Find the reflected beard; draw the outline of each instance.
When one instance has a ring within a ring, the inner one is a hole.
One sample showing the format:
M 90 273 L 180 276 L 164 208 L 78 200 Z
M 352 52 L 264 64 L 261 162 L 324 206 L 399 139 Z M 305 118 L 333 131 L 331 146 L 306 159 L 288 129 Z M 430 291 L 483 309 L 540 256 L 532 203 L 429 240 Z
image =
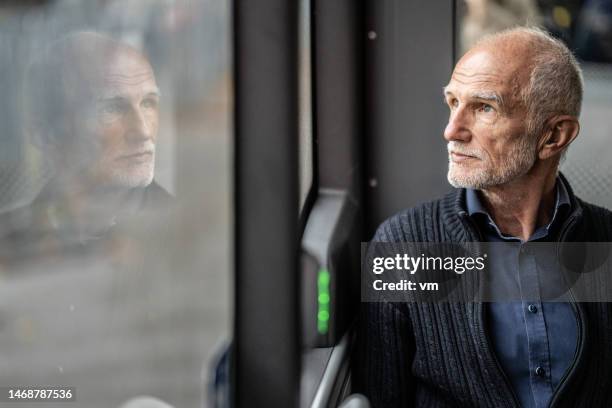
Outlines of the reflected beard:
M 105 187 L 123 189 L 130 189 L 148 186 L 153 180 L 154 176 L 155 155 L 154 152 L 148 160 L 105 160 L 99 163 L 92 171 L 92 182 Z
M 448 181 L 453 187 L 458 188 L 485 189 L 490 187 L 504 184 L 524 175 L 533 167 L 537 156 L 535 146 L 536 146 L 537 138 L 527 135 L 519 140 L 514 146 L 512 150 L 505 155 L 500 167 L 494 167 L 487 162 L 483 161 L 486 167 L 481 171 L 464 168 L 463 173 L 459 165 L 449 160 L 449 168 L 447 176 Z
M 141 163 L 136 166 L 131 166 L 128 168 L 112 168 L 109 177 L 109 183 L 116 187 L 127 188 L 147 187 L 153 181 L 154 175 L 154 159 L 146 163 Z

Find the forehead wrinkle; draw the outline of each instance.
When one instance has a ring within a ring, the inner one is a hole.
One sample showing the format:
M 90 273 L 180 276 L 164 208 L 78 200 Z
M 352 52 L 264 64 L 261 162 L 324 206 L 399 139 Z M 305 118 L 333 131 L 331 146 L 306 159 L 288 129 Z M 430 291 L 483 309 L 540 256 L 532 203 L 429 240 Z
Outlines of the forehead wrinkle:
M 157 85 L 154 74 L 151 69 L 128 70 L 124 69 L 120 70 L 115 67 L 108 67 L 105 69 L 99 69 L 94 66 L 77 71 L 75 75 L 63 75 L 66 88 L 80 89 L 98 94 L 101 93 L 120 92 L 123 87 L 139 87 L 148 83 L 152 84 L 151 88 L 157 89 Z
M 118 73 L 105 75 L 98 91 L 104 95 L 121 96 L 132 93 L 137 89 L 144 87 L 143 94 L 154 93 L 159 96 L 160 92 L 154 76 L 151 72 L 144 72 L 137 74 L 124 74 Z M 150 83 L 150 87 L 146 85 Z
M 115 99 L 130 99 L 130 95 L 135 95 L 135 92 L 131 92 L 128 90 L 120 88 L 110 87 L 101 92 L 101 95 L 96 100 L 100 101 Z M 153 95 L 159 98 L 161 97 L 161 93 L 158 87 L 155 86 L 138 93 L 137 91 L 138 95 L 147 96 Z
M 130 94 L 126 92 L 116 92 L 110 91 L 112 92 L 105 93 L 99 96 L 97 99 L 98 102 L 103 102 L 115 100 L 130 100 Z M 161 98 L 161 92 L 156 88 L 155 88 L 145 92 L 144 93 L 143 97 L 154 96 L 158 98 Z
M 467 93 L 469 92 L 469 97 L 476 98 L 496 101 L 501 103 L 503 99 L 501 95 L 497 92 L 493 90 L 486 89 L 480 90 L 475 90 L 466 92 Z M 446 94 L 452 94 L 456 92 L 453 88 L 452 84 L 443 87 L 443 92 L 446 96 Z M 475 83 L 478 84 L 480 83 Z
M 106 73 L 104 76 L 104 82 L 115 82 L 121 84 L 133 85 L 138 85 L 151 80 L 155 81 L 154 75 L 149 71 L 144 71 L 140 73 Z
M 481 78 L 475 80 L 480 81 L 488 81 L 492 82 L 496 81 L 500 81 L 500 75 L 495 73 L 485 72 L 475 72 L 471 73 L 467 72 L 463 72 L 460 68 L 453 71 L 452 78 L 461 83 L 464 83 L 475 78 Z
M 481 78 L 470 80 L 462 80 L 454 76 L 451 79 L 452 82 L 455 82 L 461 85 L 468 86 L 484 86 L 488 87 L 493 86 L 503 86 L 503 82 L 495 78 Z

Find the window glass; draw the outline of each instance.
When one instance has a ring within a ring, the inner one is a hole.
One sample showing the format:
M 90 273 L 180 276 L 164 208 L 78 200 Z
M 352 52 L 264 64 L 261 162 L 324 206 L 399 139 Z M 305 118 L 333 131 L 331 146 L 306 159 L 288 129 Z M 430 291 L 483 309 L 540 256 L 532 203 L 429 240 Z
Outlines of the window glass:
M 549 0 L 459 0 L 458 7 L 460 50 L 464 51 L 482 36 L 518 25 L 536 25 L 548 31 L 565 42 L 579 60 L 584 75 L 584 93 L 580 121 L 581 127 L 579 136 L 570 147 L 560 169 L 568 178 L 576 194 L 587 201 L 612 209 L 612 166 L 609 160 L 612 149 L 607 141 L 612 129 L 612 118 L 609 113 L 612 109 L 612 8 L 607 2 L 599 1 Z
M 0 273 L 0 387 L 72 387 L 78 406 L 99 407 L 169 406 L 176 407 L 203 407 L 209 400 L 208 384 L 214 380 L 214 370 L 230 336 L 232 296 L 230 274 L 232 215 L 230 105 L 229 1 L 138 0 L 5 2 L 0 8 L 0 73 L 2 139 L 0 153 Z

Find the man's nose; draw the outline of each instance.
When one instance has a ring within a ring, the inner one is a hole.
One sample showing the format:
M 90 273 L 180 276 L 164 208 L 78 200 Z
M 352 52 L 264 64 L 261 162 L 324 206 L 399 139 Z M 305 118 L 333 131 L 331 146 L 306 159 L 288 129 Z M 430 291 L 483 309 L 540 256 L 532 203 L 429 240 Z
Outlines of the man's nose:
M 127 138 L 131 141 L 137 142 L 153 138 L 154 134 L 154 125 L 151 118 L 147 116 L 143 110 L 137 107 L 132 109 L 129 120 L 129 127 L 127 133 Z
M 448 123 L 444 131 L 444 139 L 447 141 L 457 141 L 468 142 L 471 138 L 471 132 L 469 128 L 469 119 L 467 116 L 468 112 L 467 112 L 462 108 L 458 108 L 451 112 Z

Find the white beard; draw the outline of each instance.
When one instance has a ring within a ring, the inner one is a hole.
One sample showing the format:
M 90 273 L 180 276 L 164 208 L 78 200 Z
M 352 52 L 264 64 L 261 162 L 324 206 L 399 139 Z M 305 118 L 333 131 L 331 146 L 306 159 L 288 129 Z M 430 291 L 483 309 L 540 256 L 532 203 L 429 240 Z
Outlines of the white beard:
M 121 168 L 114 168 L 110 170 L 109 177 L 109 184 L 119 187 L 129 188 L 146 187 L 153 181 L 154 175 L 154 157 L 148 163 L 140 163 L 129 169 Z
M 469 170 L 461 164 L 451 161 L 449 152 L 449 168 L 447 176 L 448 181 L 453 187 L 460 188 L 485 189 L 494 186 L 505 184 L 527 173 L 533 166 L 537 157 L 535 148 L 537 139 L 529 135 L 525 135 L 514 146 L 512 150 L 507 153 L 499 167 L 495 167 L 486 159 L 486 155 L 480 152 L 475 152 L 477 157 L 482 158 L 481 164 L 484 164 L 484 168 Z M 466 150 L 463 148 L 455 148 L 462 145 L 458 142 L 452 141 L 448 143 L 448 149 L 461 151 Z

